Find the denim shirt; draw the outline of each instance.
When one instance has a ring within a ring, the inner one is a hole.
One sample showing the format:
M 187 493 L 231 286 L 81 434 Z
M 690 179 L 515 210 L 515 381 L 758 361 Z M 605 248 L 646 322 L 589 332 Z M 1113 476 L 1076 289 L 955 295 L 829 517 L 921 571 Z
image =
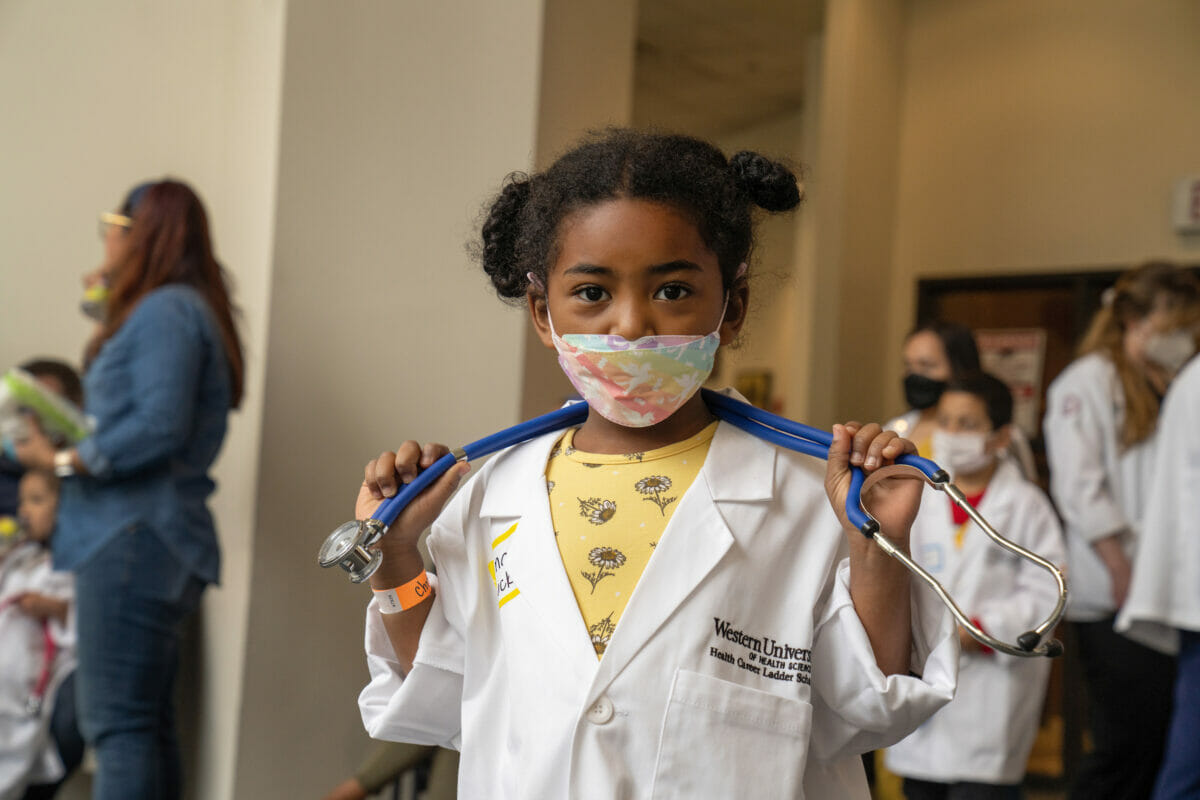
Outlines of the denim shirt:
M 222 444 L 231 403 L 231 384 L 227 359 L 218 326 L 204 298 L 189 286 L 173 284 L 154 290 L 142 298 L 120 329 L 103 345 L 84 375 L 85 412 L 95 419 L 95 432 L 77 445 L 78 456 L 89 474 L 64 479 L 61 495 L 58 531 L 53 542 L 55 569 L 76 570 L 121 532 L 141 525 L 157 535 L 185 569 L 207 583 L 219 579 L 219 549 L 207 499 L 216 486 L 207 474 Z

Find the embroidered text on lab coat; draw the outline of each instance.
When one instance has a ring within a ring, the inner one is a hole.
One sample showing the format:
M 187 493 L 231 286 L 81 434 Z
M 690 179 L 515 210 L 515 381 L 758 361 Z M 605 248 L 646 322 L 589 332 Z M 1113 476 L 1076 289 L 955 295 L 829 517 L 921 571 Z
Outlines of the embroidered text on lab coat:
M 811 684 L 811 649 L 795 647 L 769 636 L 753 636 L 731 625 L 728 621 L 713 617 L 716 636 L 736 645 L 732 652 L 710 645 L 709 655 L 751 673 L 773 680 Z

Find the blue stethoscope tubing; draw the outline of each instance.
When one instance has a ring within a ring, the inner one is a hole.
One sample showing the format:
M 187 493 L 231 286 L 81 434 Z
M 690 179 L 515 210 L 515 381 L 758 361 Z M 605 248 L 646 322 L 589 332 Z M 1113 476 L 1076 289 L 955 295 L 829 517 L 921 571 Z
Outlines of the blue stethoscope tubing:
M 936 463 L 920 456 L 902 455 L 895 463 L 916 470 L 931 486 L 946 493 L 994 543 L 1048 571 L 1057 582 L 1059 598 L 1051 615 L 1035 628 L 1018 636 L 1016 645 L 999 640 L 982 630 L 960 609 L 941 583 L 890 541 L 863 507 L 861 498 L 866 476 L 862 470 L 854 466 L 844 508 L 849 521 L 936 593 L 962 627 L 977 640 L 995 650 L 1016 656 L 1057 656 L 1063 652 L 1058 640 L 1044 638 L 1057 624 L 1065 612 L 1067 589 L 1063 572 L 1048 560 L 1004 538 L 984 519 Z M 470 443 L 439 458 L 394 496 L 383 501 L 365 525 L 375 533 L 372 544 L 414 498 L 458 462 L 474 460 L 537 437 L 584 422 L 589 406 L 579 401 Z M 715 417 L 772 444 L 825 460 L 833 440 L 831 433 L 781 417 L 726 395 L 703 388 L 702 395 Z

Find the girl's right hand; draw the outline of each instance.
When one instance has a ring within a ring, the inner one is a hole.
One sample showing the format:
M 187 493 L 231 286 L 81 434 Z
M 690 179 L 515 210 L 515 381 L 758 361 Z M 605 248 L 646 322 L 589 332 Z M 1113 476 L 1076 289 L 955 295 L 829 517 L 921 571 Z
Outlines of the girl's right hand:
M 450 451 L 445 445 L 434 443 L 421 444 L 411 440 L 403 443 L 395 452 L 387 451 L 366 464 L 355 508 L 356 519 L 363 520 L 369 518 L 385 499 L 396 495 L 401 487 L 411 482 L 422 471 Z M 399 515 L 380 542 L 381 549 L 387 550 L 415 548 L 418 538 L 434 521 L 470 467 L 469 463 L 461 462 L 451 467 L 447 472 L 417 496 Z

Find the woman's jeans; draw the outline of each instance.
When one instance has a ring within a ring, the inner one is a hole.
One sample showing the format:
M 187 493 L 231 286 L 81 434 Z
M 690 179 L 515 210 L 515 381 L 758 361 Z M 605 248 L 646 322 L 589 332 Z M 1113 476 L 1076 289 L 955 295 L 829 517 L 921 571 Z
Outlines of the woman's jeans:
M 1175 686 L 1174 707 L 1166 752 L 1153 797 L 1157 800 L 1175 800 L 1200 797 L 1200 632 L 1181 630 L 1178 669 Z
M 173 696 L 182 624 L 195 611 L 204 587 L 203 582 L 181 567 L 157 536 L 145 527 L 127 527 L 76 571 L 78 638 L 77 694 L 80 728 L 97 756 L 97 770 L 93 785 L 93 800 L 175 800 L 181 796 L 182 774 L 175 722 Z

